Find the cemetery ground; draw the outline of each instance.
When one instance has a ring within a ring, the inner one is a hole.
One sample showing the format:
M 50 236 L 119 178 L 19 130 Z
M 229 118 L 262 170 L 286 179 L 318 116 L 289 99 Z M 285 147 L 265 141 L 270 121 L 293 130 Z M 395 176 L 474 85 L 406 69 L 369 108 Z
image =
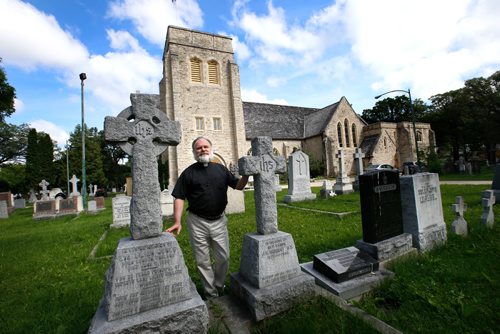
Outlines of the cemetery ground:
M 0 302 L 0 333 L 86 333 L 103 293 L 104 276 L 119 239 L 130 235 L 128 228 L 116 229 L 108 228 L 112 221 L 111 198 L 106 198 L 106 210 L 94 215 L 84 214 L 37 221 L 32 219 L 32 208 L 18 209 L 7 219 L 0 220 L 0 287 L 2 291 Z M 448 228 L 448 243 L 428 253 L 399 260 L 388 267 L 397 274 L 360 300 L 351 302 L 354 307 L 364 310 L 404 333 L 495 333 L 500 329 L 500 292 L 498 255 L 500 251 L 500 206 L 494 206 L 496 224 L 490 231 L 479 224 L 482 211 L 480 194 L 487 186 L 441 185 L 444 218 Z M 294 239 L 300 263 L 311 262 L 313 255 L 353 245 L 362 235 L 359 192 L 326 199 L 278 205 L 278 226 L 281 231 L 291 233 Z M 374 329 L 357 317 L 342 310 L 327 298 L 317 297 L 311 301 L 259 323 L 250 330 L 256 333 L 375 333 Z M 255 230 L 255 210 L 252 191 L 245 193 L 246 213 L 229 215 L 229 226 L 231 253 L 230 272 L 238 272 L 243 236 Z M 454 218 L 451 208 L 456 196 L 463 196 L 468 208 L 464 216 L 469 225 L 469 236 L 465 238 L 450 234 L 450 225 Z M 185 224 L 178 238 L 190 275 L 201 292 L 201 282 L 197 274 Z M 224 333 L 224 311 L 212 302 L 210 306 L 213 317 L 210 327 L 210 333 Z M 277 194 L 277 202 L 282 204 L 286 189 Z M 332 213 L 351 212 L 343 217 Z M 172 221 L 167 219 L 164 226 L 170 226 Z M 313 188 L 313 192 L 319 194 L 319 188 Z

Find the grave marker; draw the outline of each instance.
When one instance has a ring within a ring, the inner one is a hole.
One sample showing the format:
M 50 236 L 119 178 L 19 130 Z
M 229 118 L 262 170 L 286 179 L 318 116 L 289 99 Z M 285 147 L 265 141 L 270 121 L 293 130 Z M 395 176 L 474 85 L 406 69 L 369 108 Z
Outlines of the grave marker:
M 202 333 L 208 330 L 208 312 L 207 307 L 197 292 L 189 276 L 180 247 L 173 235 L 169 233 L 162 233 L 162 220 L 160 206 L 160 188 L 158 180 L 156 156 L 160 154 L 170 145 L 177 145 L 181 136 L 179 123 L 168 120 L 165 114 L 160 111 L 153 96 L 144 94 L 131 94 L 132 106 L 124 110 L 116 117 L 106 117 L 104 127 L 106 140 L 119 143 L 122 149 L 132 157 L 133 194 L 130 207 L 132 238 L 121 239 L 116 250 L 110 267 L 107 272 L 104 296 L 89 328 L 89 333 L 147 332 L 166 333 L 182 331 L 188 333 Z
M 161 193 L 160 197 L 160 201 L 162 216 L 169 217 L 173 216 L 173 205 L 174 199 L 172 195 L 170 193 L 168 189 L 164 189 Z
M 10 191 L 6 192 L 0 192 L 0 201 L 5 201 L 7 206 L 8 213 L 10 214 L 14 211 L 15 207 L 13 205 L 13 197 Z
M 78 191 L 77 184 L 79 180 L 76 176 L 76 175 L 73 174 L 72 178 L 70 179 L 72 187 L 72 191 L 70 195 L 70 197 L 80 196 L 80 193 Z
M 112 200 L 113 222 L 111 226 L 112 227 L 118 228 L 130 225 L 130 207 L 131 197 L 124 195 L 118 195 L 120 196 L 113 197 Z
M 495 197 L 494 192 L 493 190 L 487 190 L 482 192 L 481 197 L 482 195 L 482 202 L 483 212 L 481 218 L 481 223 L 485 226 L 489 228 L 493 228 L 494 224 L 494 220 L 493 205 L 494 205 L 496 201 Z
M 50 184 L 45 180 L 42 180 L 39 184 L 39 185 L 42 189 L 41 192 L 42 196 L 41 200 L 44 201 L 50 200 L 49 199 L 49 195 L 48 197 L 49 191 L 47 190 L 47 186 Z
M 413 238 L 413 245 L 421 252 L 425 252 L 439 245 L 445 244 L 447 239 L 446 226 L 443 216 L 439 179 L 438 174 L 432 173 L 419 173 L 411 175 L 400 177 L 402 210 L 403 216 L 404 232 L 412 234 Z
M 341 194 L 346 194 L 351 193 L 354 191 L 352 183 L 350 179 L 347 174 L 345 167 L 345 159 L 344 150 L 340 149 L 336 155 L 336 158 L 338 158 L 339 170 L 336 178 L 336 182 L 334 186 L 334 190 L 336 194 L 340 195 Z
M 35 202 L 34 209 L 34 213 L 33 218 L 36 219 L 40 219 L 53 218 L 55 217 L 57 213 L 56 206 L 56 201 L 54 200 L 48 200 L 46 201 L 40 200 Z
M 363 159 L 365 155 L 362 151 L 359 147 L 355 149 L 355 153 L 353 155 L 355 161 L 356 169 L 356 176 L 355 180 L 353 184 L 353 189 L 357 191 L 359 190 L 359 176 L 363 174 Z
M 320 198 L 325 199 L 329 198 L 330 197 L 336 196 L 335 191 L 334 193 L 333 188 L 331 182 L 328 180 L 324 180 L 322 184 L 322 188 L 320 190 Z
M 302 273 L 300 268 L 293 238 L 290 234 L 278 231 L 277 226 L 276 195 L 274 188 L 274 173 L 284 171 L 284 158 L 272 156 L 272 141 L 270 137 L 257 137 L 252 139 L 252 156 L 239 158 L 240 175 L 254 175 L 257 233 L 249 233 L 244 236 L 239 272 L 231 274 L 231 288 L 234 294 L 246 303 L 254 319 L 258 321 L 283 311 L 289 308 L 296 303 L 312 297 L 314 289 L 314 278 Z
M 454 204 L 452 204 L 452 210 L 455 214 L 455 218 L 451 225 L 451 231 L 456 234 L 459 235 L 467 236 L 468 232 L 468 226 L 466 221 L 463 216 L 465 211 L 467 211 L 467 206 L 464 202 L 462 196 L 457 196 Z
M 19 209 L 25 208 L 26 206 L 26 202 L 24 198 L 18 198 L 14 200 L 14 208 Z
M 59 204 L 58 215 L 63 215 L 78 214 L 78 197 L 69 197 L 71 198 L 63 199 L 59 200 Z
M 310 173 L 309 156 L 302 151 L 298 150 L 291 154 L 288 159 L 288 178 L 289 182 L 288 187 L 288 194 L 284 198 L 285 203 L 308 200 L 312 200 L 316 198 L 316 194 L 311 193 L 310 178 Z
M 9 214 L 7 206 L 7 202 L 4 200 L 0 200 L 0 219 L 5 219 L 9 218 Z

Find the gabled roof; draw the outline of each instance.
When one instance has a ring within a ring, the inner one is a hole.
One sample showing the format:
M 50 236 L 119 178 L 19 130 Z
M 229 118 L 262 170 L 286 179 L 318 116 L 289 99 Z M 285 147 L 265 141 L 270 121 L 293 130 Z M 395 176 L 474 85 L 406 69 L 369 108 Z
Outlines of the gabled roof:
M 305 125 L 304 130 L 304 138 L 307 138 L 322 134 L 331 119 L 337 108 L 340 102 L 340 101 L 310 114 L 306 115 L 304 121 Z
M 375 134 L 377 135 L 373 135 L 365 137 L 364 137 L 360 147 L 362 151 L 365 155 L 366 157 L 370 157 L 373 156 L 373 152 L 380 138 L 380 134 Z
M 315 108 L 309 108 L 270 104 L 249 102 L 243 102 L 243 107 L 246 137 L 249 139 L 258 136 L 268 136 L 274 139 L 304 139 L 304 117 L 319 110 Z

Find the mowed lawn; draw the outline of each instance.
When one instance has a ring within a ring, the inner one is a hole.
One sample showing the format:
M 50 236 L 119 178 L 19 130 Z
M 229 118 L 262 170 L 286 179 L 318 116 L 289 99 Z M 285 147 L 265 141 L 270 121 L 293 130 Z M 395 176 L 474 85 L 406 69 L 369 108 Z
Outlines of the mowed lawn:
M 0 300 L 0 333 L 85 333 L 104 292 L 104 277 L 119 239 L 129 235 L 128 229 L 108 229 L 112 221 L 111 200 L 106 198 L 106 210 L 96 215 L 85 214 L 38 221 L 32 220 L 32 208 L 16 210 L 9 219 L 0 220 L 0 286 L 2 293 Z M 469 206 L 465 216 L 470 228 L 470 235 L 466 238 L 450 235 L 446 245 L 427 254 L 397 262 L 391 268 L 396 274 L 395 279 L 387 282 L 355 305 L 366 310 L 406 333 L 455 333 L 459 332 L 480 333 L 496 333 L 500 327 L 498 312 L 500 304 L 498 257 L 500 250 L 499 206 L 495 206 L 496 222 L 494 229 L 486 230 L 480 223 L 481 211 L 480 192 L 488 187 L 441 185 L 444 217 L 449 229 L 454 216 L 450 206 L 455 200 L 455 196 L 462 195 Z M 278 205 L 278 228 L 293 235 L 300 263 L 311 261 L 314 254 L 354 245 L 357 240 L 362 238 L 361 218 L 358 193 L 292 204 L 294 207 Z M 317 299 L 260 323 L 254 331 L 260 333 L 290 332 L 332 333 L 374 332 L 360 320 L 340 310 L 333 304 L 321 298 Z M 243 235 L 255 231 L 255 210 L 252 191 L 245 193 L 246 213 L 229 215 L 229 227 L 231 243 L 231 272 L 238 271 Z M 201 292 L 201 287 L 185 228 L 178 238 L 190 275 Z M 337 213 L 346 211 L 351 213 L 341 217 L 323 212 L 301 210 L 301 208 Z M 99 245 L 95 257 L 89 258 L 92 251 L 105 232 L 105 238 Z M 278 203 L 282 203 L 285 190 L 278 194 Z M 165 227 L 173 222 L 165 220 Z M 212 328 L 211 332 L 219 332 L 218 328 Z M 314 192 L 319 193 L 319 188 L 313 188 Z

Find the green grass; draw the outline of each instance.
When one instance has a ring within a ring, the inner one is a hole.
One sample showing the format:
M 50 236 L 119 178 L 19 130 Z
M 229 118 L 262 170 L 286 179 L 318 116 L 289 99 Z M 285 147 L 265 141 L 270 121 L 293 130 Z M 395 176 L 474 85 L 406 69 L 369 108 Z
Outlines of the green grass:
M 2 293 L 0 300 L 0 333 L 85 333 L 103 295 L 105 274 L 119 239 L 129 236 L 128 229 L 108 229 L 112 219 L 109 197 L 106 202 L 107 210 L 95 215 L 68 216 L 49 220 L 35 221 L 30 208 L 17 210 L 8 219 L 0 220 L 0 286 Z M 406 333 L 432 332 L 449 333 L 463 332 L 478 333 L 493 333 L 500 328 L 497 312 L 500 307 L 498 259 L 500 231 L 497 217 L 494 230 L 485 230 L 479 223 L 481 214 L 480 195 L 485 186 L 465 186 L 445 185 L 441 187 L 444 217 L 449 227 L 453 219 L 451 207 L 456 195 L 463 195 L 468 207 L 465 217 L 470 227 L 470 236 L 466 238 L 449 235 L 448 244 L 425 255 L 395 263 L 391 268 L 396 274 L 395 279 L 388 282 L 359 302 L 358 306 L 373 314 Z M 358 193 L 292 204 L 293 206 L 334 212 L 351 211 L 355 213 L 340 218 L 334 215 L 278 206 L 279 230 L 293 234 L 300 263 L 309 262 L 315 254 L 352 245 L 362 237 Z M 319 298 L 260 323 L 254 330 L 258 333 L 286 332 L 291 333 L 365 333 L 374 332 L 360 320 L 351 316 L 326 300 Z M 252 192 L 245 192 L 246 213 L 229 215 L 229 226 L 231 253 L 230 272 L 238 272 L 243 236 L 255 230 L 255 209 Z M 177 238 L 191 277 L 201 293 L 201 284 L 194 261 L 185 224 L 183 231 Z M 87 258 L 106 230 L 106 239 L 101 243 L 93 260 Z M 278 202 L 287 194 L 285 190 L 278 193 Z M 170 226 L 173 222 L 167 219 L 164 226 Z M 211 328 L 211 333 L 219 332 L 218 328 Z M 495 212 L 498 218 L 500 211 L 497 205 Z
M 483 166 L 480 173 L 478 173 L 471 175 L 464 173 L 441 173 L 439 176 L 440 180 L 445 181 L 471 181 L 482 180 L 489 181 L 493 180 L 495 166 Z

